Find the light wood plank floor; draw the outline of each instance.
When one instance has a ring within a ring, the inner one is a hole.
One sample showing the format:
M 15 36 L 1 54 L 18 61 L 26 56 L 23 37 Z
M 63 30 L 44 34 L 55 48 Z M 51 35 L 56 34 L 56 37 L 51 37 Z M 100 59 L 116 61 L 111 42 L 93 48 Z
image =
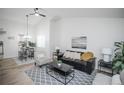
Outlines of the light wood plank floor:
M 33 83 L 31 79 L 26 75 L 24 71 L 27 69 L 28 69 L 34 66 L 32 65 L 34 64 L 21 65 L 21 66 L 16 64 L 15 60 L 13 59 L 5 59 L 1 61 L 0 62 L 0 85 L 32 85 Z

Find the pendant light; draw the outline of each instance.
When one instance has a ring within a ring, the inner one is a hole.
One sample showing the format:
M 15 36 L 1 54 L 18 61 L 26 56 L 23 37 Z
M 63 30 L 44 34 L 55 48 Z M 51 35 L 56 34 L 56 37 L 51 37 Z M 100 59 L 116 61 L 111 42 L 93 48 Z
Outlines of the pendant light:
M 25 36 L 24 37 L 28 42 L 28 39 L 32 38 L 31 37 L 29 34 L 29 30 L 28 21 L 29 15 L 26 15 L 27 21 L 27 31 Z

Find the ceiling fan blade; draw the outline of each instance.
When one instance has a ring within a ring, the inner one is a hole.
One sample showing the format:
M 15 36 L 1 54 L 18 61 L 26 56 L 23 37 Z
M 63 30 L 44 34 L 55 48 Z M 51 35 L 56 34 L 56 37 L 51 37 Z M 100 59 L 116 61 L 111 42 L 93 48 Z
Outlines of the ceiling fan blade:
M 34 8 L 34 11 L 38 11 L 38 8 Z
M 31 13 L 33 14 L 28 14 L 31 15 L 35 15 L 35 13 Z
M 40 16 L 45 17 L 46 17 L 46 15 L 40 14 L 39 13 Z

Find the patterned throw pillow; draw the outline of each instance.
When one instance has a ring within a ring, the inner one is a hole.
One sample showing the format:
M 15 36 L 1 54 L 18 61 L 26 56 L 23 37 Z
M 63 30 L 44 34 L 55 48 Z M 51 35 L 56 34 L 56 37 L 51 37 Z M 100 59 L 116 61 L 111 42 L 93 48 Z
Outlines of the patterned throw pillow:
M 87 61 L 94 57 L 93 53 L 91 52 L 84 52 L 81 56 L 81 60 Z

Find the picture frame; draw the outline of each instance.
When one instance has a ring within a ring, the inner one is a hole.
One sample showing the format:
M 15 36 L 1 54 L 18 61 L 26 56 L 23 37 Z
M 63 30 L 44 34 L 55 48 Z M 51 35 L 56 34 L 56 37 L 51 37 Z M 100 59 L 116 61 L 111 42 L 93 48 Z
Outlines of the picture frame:
M 72 48 L 85 49 L 87 48 L 87 37 L 85 36 L 81 36 L 79 37 L 72 37 Z

